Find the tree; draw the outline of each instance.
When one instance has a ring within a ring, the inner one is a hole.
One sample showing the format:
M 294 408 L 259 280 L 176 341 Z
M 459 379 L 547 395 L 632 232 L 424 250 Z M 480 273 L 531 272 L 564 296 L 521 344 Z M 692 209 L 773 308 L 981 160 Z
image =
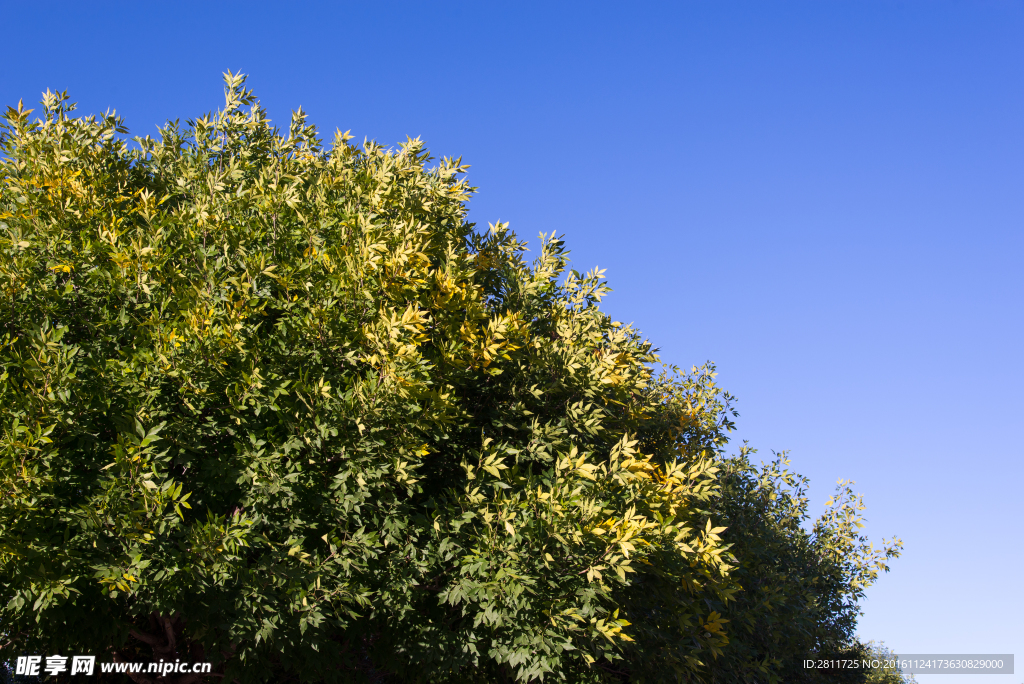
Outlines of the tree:
M 710 682 L 859 682 L 866 674 L 859 669 L 845 671 L 806 669 L 803 661 L 817 658 L 861 661 L 870 656 L 855 636 L 860 599 L 882 571 L 889 571 L 888 561 L 898 556 L 902 543 L 894 538 L 876 550 L 863 533 L 863 499 L 852 490 L 853 481 L 840 480 L 822 515 L 808 527 L 807 479 L 789 470 L 790 461 L 784 453 L 758 468 L 749 461 L 754 451 L 744 445 L 736 457 L 721 460 L 721 496 L 712 508 L 712 515 L 728 528 L 735 564 L 731 577 L 741 588 L 730 602 L 719 609 L 731 624 L 729 649 L 712 670 Z
M 899 667 L 889 667 L 894 661 L 899 661 L 899 656 L 881 642 L 868 641 L 863 647 L 867 659 L 881 664 L 881 667 L 873 667 L 869 672 L 866 680 L 867 684 L 917 684 L 916 677 L 912 674 L 903 674 Z
M 741 589 L 730 573 L 744 564 L 722 537 L 730 510 L 719 474 L 731 419 L 730 397 L 715 385 L 713 368 L 659 371 L 651 343 L 600 311 L 603 274 L 571 271 L 562 241 L 547 235 L 533 264 L 505 223 L 480 232 L 465 217 L 470 188 L 460 159 L 433 162 L 418 139 L 391 151 L 371 142 L 356 147 L 339 131 L 327 150 L 300 109 L 284 134 L 273 127 L 241 76 L 228 74 L 225 110 L 128 142 L 116 115 L 76 118 L 65 93 L 45 93 L 40 121 L 21 105 L 6 112 L 0 222 L 0 399 L 5 407 L 0 452 L 0 624 L 6 635 L 0 659 L 22 652 L 94 653 L 125 661 L 176 659 L 215 661 L 218 675 L 241 681 L 605 681 L 642 677 L 644 658 L 672 639 L 661 677 L 708 678 L 730 645 L 724 614 Z

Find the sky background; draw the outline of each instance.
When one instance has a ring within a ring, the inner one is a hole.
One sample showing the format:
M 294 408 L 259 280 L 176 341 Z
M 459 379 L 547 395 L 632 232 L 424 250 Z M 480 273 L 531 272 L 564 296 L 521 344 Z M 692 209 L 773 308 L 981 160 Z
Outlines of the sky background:
M 819 515 L 838 478 L 852 478 L 865 496 L 870 537 L 901 536 L 904 554 L 868 593 L 858 633 L 904 653 L 1013 653 L 1024 659 L 1024 538 L 1022 442 L 1024 368 L 1021 357 L 1024 226 L 1024 1 L 555 3 L 14 2 L 0 0 L 4 31 L 0 76 L 0 106 L 36 102 L 44 89 L 67 89 L 84 113 L 117 108 L 134 134 L 152 134 L 166 119 L 195 117 L 223 104 L 222 71 L 241 70 L 280 126 L 300 104 L 327 135 L 339 128 L 389 145 L 419 135 L 438 156 L 463 156 L 478 191 L 469 215 L 481 225 L 501 219 L 534 245 L 539 231 L 564 233 L 576 268 L 605 267 L 614 292 L 605 302 L 614 319 L 635 322 L 669 362 L 687 367 L 713 360 L 722 384 L 739 398 L 738 436 L 762 451 L 789 449 L 794 468 L 810 477 L 812 513 Z M 1024 682 L 1024 662 L 1014 675 L 984 677 L 991 684 Z M 918 681 L 958 684 L 974 677 L 918 676 Z

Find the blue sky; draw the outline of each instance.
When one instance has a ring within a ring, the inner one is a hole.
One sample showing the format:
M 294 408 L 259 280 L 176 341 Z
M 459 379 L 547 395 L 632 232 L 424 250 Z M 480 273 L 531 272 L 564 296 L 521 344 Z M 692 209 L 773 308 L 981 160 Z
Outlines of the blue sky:
M 817 515 L 839 477 L 852 478 L 866 498 L 870 536 L 902 536 L 906 553 L 869 593 L 859 633 L 904 653 L 1024 653 L 1022 466 L 1022 258 L 1024 242 L 1024 6 L 1021 1 L 565 3 L 16 3 L 3 0 L 4 56 L 0 64 L 0 105 L 37 101 L 42 89 L 67 89 L 85 113 L 117 108 L 135 134 L 152 133 L 166 118 L 190 118 L 222 104 L 221 72 L 240 69 L 280 125 L 299 104 L 326 133 L 339 128 L 389 144 L 420 135 L 438 155 L 463 155 L 479 193 L 470 216 L 481 224 L 506 219 L 521 236 L 564 232 L 577 268 L 605 267 L 614 291 L 606 305 L 616 319 L 635 322 L 672 363 L 688 366 L 714 360 L 723 385 L 739 397 L 739 436 L 762 451 L 789 449 L 796 469 L 811 477 L 812 510 Z M 955 684 L 968 678 L 919 676 L 918 680 Z M 985 678 L 993 684 L 1019 682 L 1021 674 Z

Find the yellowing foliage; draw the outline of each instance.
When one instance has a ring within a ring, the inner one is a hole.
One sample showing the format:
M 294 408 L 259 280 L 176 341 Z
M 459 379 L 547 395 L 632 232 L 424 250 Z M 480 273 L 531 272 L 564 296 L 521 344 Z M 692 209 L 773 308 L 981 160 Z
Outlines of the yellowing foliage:
M 615 681 L 631 671 L 640 682 L 647 659 L 683 681 L 708 675 L 731 641 L 727 607 L 740 589 L 730 577 L 739 564 L 717 509 L 730 397 L 715 386 L 713 368 L 654 373 L 658 358 L 636 329 L 613 321 L 599 309 L 604 275 L 571 271 L 562 241 L 546 235 L 532 264 L 506 223 L 479 230 L 465 219 L 471 193 L 461 159 L 432 160 L 417 139 L 392 150 L 339 133 L 327 149 L 300 109 L 285 132 L 273 128 L 241 76 L 228 74 L 224 110 L 128 143 L 116 116 L 76 118 L 65 94 L 47 93 L 40 121 L 21 106 L 7 111 L 0 192 L 0 399 L 5 407 L 0 433 L 0 622 L 10 640 L 5 651 L 78 652 L 215 661 L 224 681 L 380 681 Z

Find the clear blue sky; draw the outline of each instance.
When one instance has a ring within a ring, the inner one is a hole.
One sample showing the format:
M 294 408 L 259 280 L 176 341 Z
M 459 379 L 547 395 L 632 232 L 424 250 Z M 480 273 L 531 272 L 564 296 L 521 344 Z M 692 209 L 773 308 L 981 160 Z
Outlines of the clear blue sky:
M 870 536 L 901 535 L 906 553 L 870 592 L 859 633 L 904 653 L 1014 652 L 1024 660 L 1022 465 L 1022 267 L 1024 215 L 1024 5 L 1021 1 L 545 3 L 70 3 L 1 1 L 5 52 L 0 65 L 0 105 L 36 101 L 44 88 L 67 89 L 87 113 L 116 107 L 136 134 L 150 133 L 167 118 L 189 118 L 222 104 L 221 72 L 240 69 L 279 124 L 300 104 L 326 132 L 339 128 L 389 144 L 417 134 L 439 155 L 463 155 L 480 190 L 470 216 L 482 224 L 500 219 L 531 239 L 540 231 L 565 233 L 578 269 L 602 266 L 615 290 L 606 303 L 614 318 L 635 322 L 661 349 L 665 360 L 684 366 L 715 360 L 723 384 L 740 398 L 739 436 L 763 451 L 789 449 L 796 468 L 810 477 L 816 515 L 839 477 L 854 478 L 867 499 Z M 1015 676 L 985 678 L 993 684 L 1024 680 L 1024 662 Z M 962 682 L 968 678 L 921 676 L 920 681 Z

